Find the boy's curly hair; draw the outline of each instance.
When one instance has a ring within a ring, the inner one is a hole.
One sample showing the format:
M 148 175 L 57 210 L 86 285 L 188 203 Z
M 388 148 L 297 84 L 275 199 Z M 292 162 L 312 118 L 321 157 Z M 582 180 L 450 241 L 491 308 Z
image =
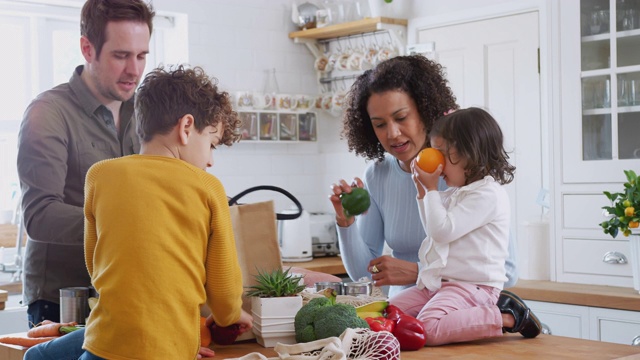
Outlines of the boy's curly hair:
M 196 129 L 200 133 L 208 126 L 215 126 L 221 121 L 223 125 L 223 132 L 220 143 L 229 146 L 240 139 L 239 130 L 241 123 L 237 113 L 232 108 L 232 104 L 229 94 L 217 88 L 217 78 L 209 78 L 201 67 L 187 68 L 182 64 L 173 70 L 166 70 L 161 66 L 147 74 L 136 93 L 135 102 L 135 115 L 138 135 L 143 142 L 147 142 L 157 134 L 167 134 L 174 128 L 180 118 L 187 114 L 193 115 Z
M 349 150 L 369 160 L 383 161 L 385 151 L 375 135 L 367 109 L 367 104 L 371 95 L 389 91 L 402 91 L 411 97 L 414 101 L 421 119 L 425 127 L 425 142 L 429 143 L 428 134 L 434 121 L 448 111 L 457 109 L 455 96 L 447 84 L 442 66 L 420 55 L 394 57 L 379 64 L 373 70 L 368 70 L 358 77 L 349 90 L 346 101 L 346 109 L 343 119 L 343 128 L 340 136 L 347 139 Z

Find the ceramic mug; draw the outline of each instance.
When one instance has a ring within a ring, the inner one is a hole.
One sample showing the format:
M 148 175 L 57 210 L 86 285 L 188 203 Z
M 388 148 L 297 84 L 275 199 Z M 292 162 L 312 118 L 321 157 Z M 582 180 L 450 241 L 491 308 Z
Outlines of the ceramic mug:
M 295 97 L 295 96 L 288 94 L 280 94 L 276 95 L 276 106 L 277 110 L 295 110 L 297 107 L 297 101 Z
M 332 102 L 333 94 L 329 93 L 323 95 L 321 106 L 322 104 L 322 109 L 328 112 L 331 112 L 332 106 Z
M 329 59 L 326 55 L 322 55 L 315 59 L 314 66 L 315 70 L 321 72 L 326 72 L 330 71 L 328 68 L 329 63 Z
M 268 107 L 272 102 L 273 100 L 272 95 L 264 93 L 259 92 L 255 92 L 252 94 L 253 106 L 256 109 L 264 109 Z
M 253 108 L 253 95 L 248 92 L 240 91 L 235 93 L 235 101 L 237 108 L 242 109 L 249 109 Z
M 295 100 L 297 104 L 297 109 L 302 110 L 307 110 L 311 108 L 315 99 L 312 96 L 304 94 L 297 94 L 299 95 L 295 95 Z
M 332 98 L 331 105 L 331 109 L 330 111 L 332 115 L 337 116 L 341 115 L 343 111 L 344 102 L 346 97 L 346 91 L 339 91 L 335 93 L 334 93 Z

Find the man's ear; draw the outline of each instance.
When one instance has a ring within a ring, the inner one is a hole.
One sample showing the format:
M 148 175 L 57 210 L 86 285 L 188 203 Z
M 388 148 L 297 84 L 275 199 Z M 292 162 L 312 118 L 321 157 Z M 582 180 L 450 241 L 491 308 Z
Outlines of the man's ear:
M 84 58 L 87 63 L 91 63 L 96 57 L 96 53 L 95 48 L 93 45 L 86 36 L 81 36 L 80 41 L 81 52 Z
M 192 134 L 196 131 L 194 121 L 194 117 L 190 114 L 185 114 L 179 119 L 178 123 L 179 141 L 183 146 L 188 144 L 189 139 Z

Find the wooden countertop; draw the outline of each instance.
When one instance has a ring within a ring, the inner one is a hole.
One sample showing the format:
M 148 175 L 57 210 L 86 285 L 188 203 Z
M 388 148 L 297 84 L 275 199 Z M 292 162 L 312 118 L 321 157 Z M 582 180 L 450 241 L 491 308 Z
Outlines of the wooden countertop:
M 304 262 L 283 262 L 283 266 L 300 267 L 308 270 L 320 272 L 335 275 L 341 275 L 346 274 L 346 270 L 343 264 L 340 256 L 334 256 L 330 257 L 321 257 L 315 258 L 310 261 Z
M 589 359 L 593 360 L 600 359 L 617 359 L 629 356 L 640 359 L 640 347 L 595 341 L 548 335 L 542 335 L 533 339 L 525 339 L 519 334 L 508 334 L 501 337 L 480 340 L 471 342 L 434 347 L 426 347 L 418 351 L 402 352 L 401 356 L 402 360 L 442 359 L 477 359 L 481 358 L 490 359 Z M 223 359 L 243 356 L 252 352 L 258 352 L 268 357 L 276 357 L 277 353 L 271 348 L 264 348 L 254 342 L 248 342 L 227 346 L 212 346 L 216 353 L 215 359 Z
M 524 299 L 531 300 L 566 304 L 607 308 L 635 311 L 640 311 L 640 294 L 632 288 L 556 282 L 520 279 L 515 287 L 508 289 Z M 347 274 L 340 256 L 315 258 L 307 262 L 284 262 L 284 266 L 294 266 L 334 275 Z
M 533 339 L 526 339 L 518 334 L 508 334 L 504 336 L 470 342 L 433 347 L 425 347 L 418 351 L 402 352 L 401 356 L 402 360 L 435 359 L 477 359 L 481 358 L 492 359 L 588 359 L 592 360 L 605 359 L 640 359 L 640 347 L 549 335 L 541 335 Z M 278 357 L 273 348 L 265 348 L 251 340 L 228 346 L 212 345 L 216 353 L 214 360 L 240 357 L 253 352 L 257 352 L 269 357 Z M 0 359 L 11 360 L 20 360 L 26 348 L 0 344 Z
M 632 288 L 608 286 L 590 285 L 531 280 L 519 280 L 515 287 L 508 289 L 524 299 L 531 300 L 567 304 L 615 309 L 635 311 L 640 311 L 640 294 Z

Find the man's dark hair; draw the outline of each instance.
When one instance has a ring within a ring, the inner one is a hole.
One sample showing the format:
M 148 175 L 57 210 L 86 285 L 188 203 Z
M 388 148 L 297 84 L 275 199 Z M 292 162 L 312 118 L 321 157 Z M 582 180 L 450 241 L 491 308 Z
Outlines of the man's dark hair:
M 130 21 L 144 23 L 148 25 L 150 35 L 152 32 L 153 26 L 152 22 L 155 15 L 152 5 L 148 4 L 141 0 L 87 0 L 82 9 L 81 16 L 81 35 L 87 37 L 96 50 L 96 56 L 99 57 L 103 46 L 106 41 L 105 36 L 106 27 L 109 22 Z

